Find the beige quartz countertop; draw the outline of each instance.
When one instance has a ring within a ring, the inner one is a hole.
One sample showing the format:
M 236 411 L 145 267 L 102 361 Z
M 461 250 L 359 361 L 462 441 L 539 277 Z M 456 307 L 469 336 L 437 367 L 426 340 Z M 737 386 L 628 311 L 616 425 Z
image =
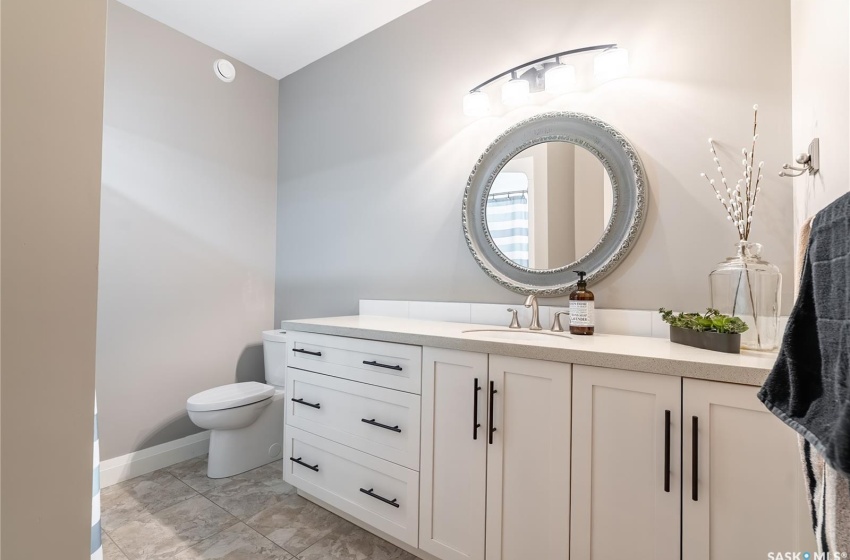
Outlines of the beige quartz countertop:
M 344 316 L 286 321 L 281 322 L 281 329 L 414 345 L 426 346 L 560 362 L 621 369 L 758 386 L 763 383 L 776 359 L 776 353 L 742 351 L 740 355 L 703 350 L 673 343 L 665 339 L 644 337 L 598 334 L 591 336 L 580 336 L 520 335 L 524 340 L 505 340 L 503 333 L 463 332 L 473 330 L 509 330 L 493 326 L 373 316 Z

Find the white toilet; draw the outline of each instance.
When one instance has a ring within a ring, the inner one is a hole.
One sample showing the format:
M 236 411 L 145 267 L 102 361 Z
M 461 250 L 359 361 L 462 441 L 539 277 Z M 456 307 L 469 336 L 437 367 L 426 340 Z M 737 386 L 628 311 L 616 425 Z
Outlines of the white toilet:
M 272 330 L 263 332 L 263 341 L 266 384 L 255 382 L 235 383 L 214 388 L 199 393 L 187 399 L 187 409 L 190 419 L 199 427 L 211 430 L 207 475 L 211 478 L 229 477 L 261 466 L 280 458 L 282 453 L 284 412 L 284 386 L 286 363 L 286 340 L 284 331 Z

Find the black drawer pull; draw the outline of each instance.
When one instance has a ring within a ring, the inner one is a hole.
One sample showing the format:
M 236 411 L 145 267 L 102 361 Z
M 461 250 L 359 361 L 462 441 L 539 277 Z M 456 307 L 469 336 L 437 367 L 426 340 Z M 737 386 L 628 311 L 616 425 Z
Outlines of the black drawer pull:
M 311 351 L 300 348 L 293 348 L 293 352 L 294 352 L 311 355 L 314 356 L 322 356 L 322 352 L 318 351 L 318 352 Z
M 698 439 L 698 417 L 693 415 L 692 420 L 692 501 L 698 501 L 698 464 L 699 460 L 698 449 L 699 444 Z
M 382 428 L 399 433 L 403 432 L 402 431 L 397 424 L 395 427 L 376 422 L 374 418 L 370 420 L 363 418 L 361 421 L 368 424 Z
M 665 410 L 665 437 L 664 476 L 664 492 L 670 492 L 670 467 L 671 459 L 670 455 L 671 451 L 671 410 Z
M 297 458 L 291 457 L 290 458 L 291 461 L 300 465 L 316 472 L 319 472 L 319 468 L 318 464 L 314 466 L 306 463 L 301 460 L 301 456 Z
M 361 492 L 392 506 L 397 508 L 401 507 L 399 503 L 397 503 L 397 499 L 389 500 L 373 492 L 374 488 L 367 490 L 363 488 L 360 488 L 360 492 Z
M 390 369 L 397 371 L 402 371 L 402 367 L 399 365 L 389 365 L 380 363 L 376 361 L 365 361 L 361 362 L 365 365 Z
M 478 421 L 478 392 L 482 390 L 482 388 L 479 384 L 479 379 L 476 377 L 474 380 L 474 392 L 473 399 L 474 397 L 473 414 L 473 440 L 477 440 L 477 431 L 481 424 Z
M 494 424 L 494 396 L 498 391 L 495 389 L 493 381 L 490 381 L 489 408 L 489 434 L 488 436 L 489 444 L 493 444 L 493 435 L 497 430 Z
M 308 406 L 316 409 L 320 409 L 321 408 L 321 404 L 319 403 L 315 403 L 315 404 L 307 402 L 300 398 L 291 398 L 292 401 L 296 403 Z

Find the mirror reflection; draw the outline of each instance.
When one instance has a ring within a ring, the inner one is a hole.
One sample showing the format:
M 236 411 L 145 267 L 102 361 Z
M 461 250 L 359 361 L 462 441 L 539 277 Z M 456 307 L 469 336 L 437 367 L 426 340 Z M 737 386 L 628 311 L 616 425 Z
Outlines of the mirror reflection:
M 538 270 L 556 269 L 571 264 L 589 252 L 601 238 L 610 218 L 613 199 L 613 191 L 610 179 L 603 165 L 592 153 L 580 146 L 565 142 L 548 142 L 535 145 L 519 153 L 504 166 L 493 182 L 486 204 L 486 221 L 492 239 L 497 247 L 508 259 L 521 266 Z

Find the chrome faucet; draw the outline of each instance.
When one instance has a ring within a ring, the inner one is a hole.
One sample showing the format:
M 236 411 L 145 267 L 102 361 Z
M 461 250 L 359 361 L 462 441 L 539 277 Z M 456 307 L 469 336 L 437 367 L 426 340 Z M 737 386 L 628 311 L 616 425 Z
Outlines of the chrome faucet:
M 528 330 L 543 330 L 539 322 L 539 310 L 537 298 L 536 294 L 530 294 L 527 298 L 524 304 L 525 308 L 531 307 L 532 311 L 532 316 L 531 323 Z

